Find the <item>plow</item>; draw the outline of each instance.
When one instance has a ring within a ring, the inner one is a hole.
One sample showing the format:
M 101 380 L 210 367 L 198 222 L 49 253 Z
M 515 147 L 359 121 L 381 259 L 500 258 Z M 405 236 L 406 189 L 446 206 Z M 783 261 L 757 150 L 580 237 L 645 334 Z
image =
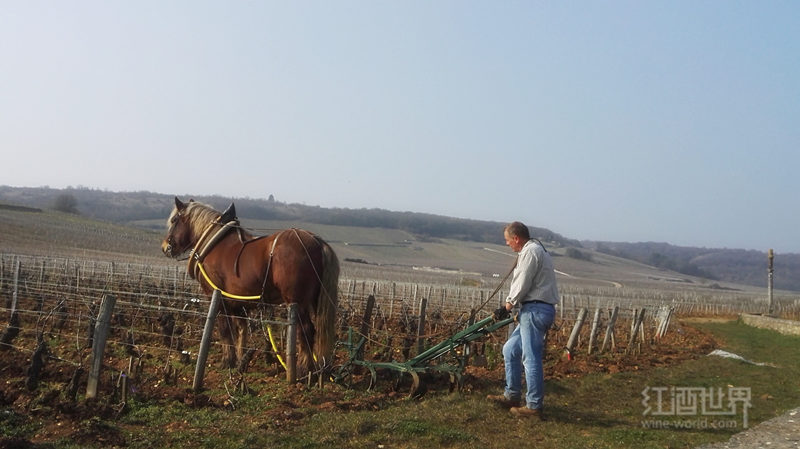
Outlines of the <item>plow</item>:
M 363 356 L 367 337 L 358 335 L 351 326 L 348 330 L 347 341 L 338 343 L 347 350 L 347 359 L 333 374 L 333 380 L 337 383 L 350 387 L 353 383 L 353 374 L 366 368 L 370 374 L 368 390 L 376 386 L 379 370 L 388 371 L 395 382 L 395 389 L 399 389 L 404 376 L 408 375 L 411 379 L 409 397 L 417 397 L 425 392 L 424 385 L 420 378 L 420 374 L 441 374 L 449 376 L 451 391 L 460 389 L 463 383 L 463 374 L 468 358 L 467 351 L 458 351 L 472 342 L 510 324 L 514 318 L 507 318 L 499 321 L 490 316 L 471 325 L 436 344 L 427 348 L 414 357 L 404 361 L 381 362 L 365 360 Z

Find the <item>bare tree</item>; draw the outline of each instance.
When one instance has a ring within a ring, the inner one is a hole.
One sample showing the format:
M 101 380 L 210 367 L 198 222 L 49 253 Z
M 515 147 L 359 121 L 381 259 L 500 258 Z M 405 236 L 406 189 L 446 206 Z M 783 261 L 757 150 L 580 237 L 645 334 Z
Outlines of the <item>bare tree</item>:
M 54 209 L 58 211 L 75 214 L 79 214 L 77 207 L 77 201 L 75 197 L 71 194 L 64 193 L 58 196 L 55 200 L 54 205 Z

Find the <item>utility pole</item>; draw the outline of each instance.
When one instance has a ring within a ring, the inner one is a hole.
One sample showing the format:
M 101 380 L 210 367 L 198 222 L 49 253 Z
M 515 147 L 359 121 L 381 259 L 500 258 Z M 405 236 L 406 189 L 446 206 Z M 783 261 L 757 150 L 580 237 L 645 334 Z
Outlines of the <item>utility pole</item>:
M 768 254 L 768 298 L 769 302 L 768 315 L 772 316 L 774 312 L 773 289 L 773 279 L 774 275 L 773 264 L 774 254 L 773 249 L 769 249 Z

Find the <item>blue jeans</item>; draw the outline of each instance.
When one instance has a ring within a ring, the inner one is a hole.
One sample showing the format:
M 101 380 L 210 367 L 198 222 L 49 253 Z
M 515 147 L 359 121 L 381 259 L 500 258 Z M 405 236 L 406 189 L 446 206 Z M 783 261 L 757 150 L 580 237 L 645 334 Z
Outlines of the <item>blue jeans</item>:
M 544 393 L 543 384 L 544 380 L 543 371 L 543 365 L 544 339 L 548 330 L 554 321 L 555 309 L 553 305 L 542 303 L 531 302 L 522 304 L 518 319 L 518 325 L 503 347 L 503 353 L 505 365 L 506 388 L 504 394 L 507 399 L 517 401 L 522 398 L 522 368 L 524 368 L 527 386 L 526 403 L 528 408 L 537 409 L 542 407 Z

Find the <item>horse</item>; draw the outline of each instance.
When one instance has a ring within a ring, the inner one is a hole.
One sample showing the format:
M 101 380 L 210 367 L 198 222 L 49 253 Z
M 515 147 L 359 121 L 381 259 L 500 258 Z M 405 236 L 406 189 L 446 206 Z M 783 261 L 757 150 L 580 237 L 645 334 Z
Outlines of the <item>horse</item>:
M 298 374 L 313 372 L 316 363 L 322 370 L 330 367 L 336 335 L 337 296 L 339 272 L 339 261 L 331 246 L 321 238 L 306 230 L 291 228 L 270 235 L 256 237 L 239 225 L 233 203 L 222 214 L 206 204 L 192 200 L 185 203 L 175 196 L 175 205 L 167 221 L 167 233 L 161 245 L 163 254 L 176 259 L 190 250 L 187 273 L 199 282 L 201 289 L 208 295 L 216 289 L 222 291 L 224 313 L 218 314 L 217 323 L 222 343 L 223 364 L 232 369 L 243 358 L 248 332 L 246 312 L 261 303 L 274 304 L 297 304 L 298 318 L 297 340 L 299 348 L 298 361 Z

